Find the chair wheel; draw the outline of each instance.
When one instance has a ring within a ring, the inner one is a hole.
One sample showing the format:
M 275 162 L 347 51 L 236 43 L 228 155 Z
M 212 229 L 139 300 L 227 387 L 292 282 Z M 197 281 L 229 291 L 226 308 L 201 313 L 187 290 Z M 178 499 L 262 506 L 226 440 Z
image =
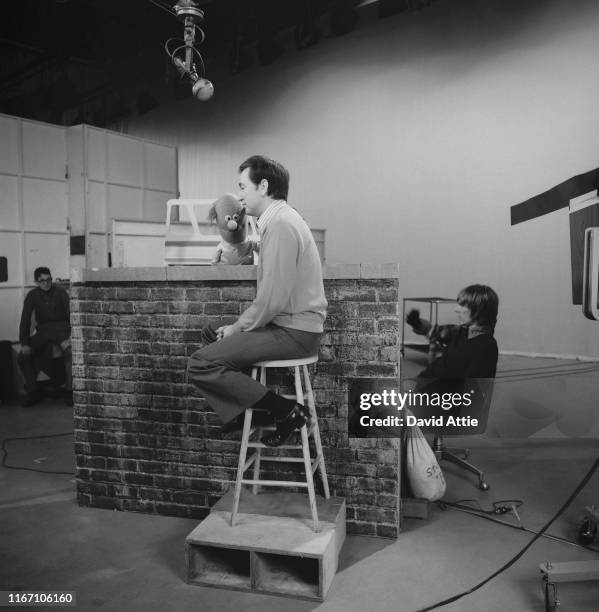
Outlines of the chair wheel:
M 488 483 L 484 481 L 480 481 L 478 487 L 479 485 L 479 489 L 483 491 L 487 491 L 491 488 L 490 487 Z
M 588 545 L 592 543 L 596 536 L 597 532 L 597 525 L 592 521 L 588 518 L 584 518 L 581 522 L 578 528 L 577 533 L 577 542 L 583 545 Z

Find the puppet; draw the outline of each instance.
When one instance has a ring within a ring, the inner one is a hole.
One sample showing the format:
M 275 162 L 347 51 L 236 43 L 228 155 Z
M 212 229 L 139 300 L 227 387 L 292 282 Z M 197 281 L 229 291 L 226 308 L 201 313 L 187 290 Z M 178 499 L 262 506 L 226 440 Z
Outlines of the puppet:
M 217 224 L 222 239 L 210 263 L 215 264 L 238 265 L 250 265 L 254 263 L 253 251 L 258 251 L 258 242 L 248 239 L 247 219 L 245 209 L 240 202 L 234 195 L 227 193 L 215 201 L 209 210 L 208 219 Z

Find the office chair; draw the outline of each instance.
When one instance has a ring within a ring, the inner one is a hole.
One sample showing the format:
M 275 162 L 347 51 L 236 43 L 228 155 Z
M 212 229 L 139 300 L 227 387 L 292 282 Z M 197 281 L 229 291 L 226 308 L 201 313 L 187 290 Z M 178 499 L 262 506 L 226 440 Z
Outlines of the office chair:
M 477 435 L 485 432 L 490 408 L 494 383 L 494 379 L 465 380 L 464 390 L 475 389 L 474 398 L 478 397 L 477 409 L 472 413 L 476 413 L 478 424 L 474 427 L 470 426 L 452 429 L 451 436 Z M 478 487 L 483 491 L 488 491 L 490 487 L 485 479 L 483 471 L 467 461 L 470 453 L 469 448 L 456 448 L 444 446 L 444 437 L 440 434 L 435 434 L 431 445 L 438 461 L 445 460 L 458 466 L 478 476 L 479 482 Z M 433 428 L 422 430 L 434 432 Z

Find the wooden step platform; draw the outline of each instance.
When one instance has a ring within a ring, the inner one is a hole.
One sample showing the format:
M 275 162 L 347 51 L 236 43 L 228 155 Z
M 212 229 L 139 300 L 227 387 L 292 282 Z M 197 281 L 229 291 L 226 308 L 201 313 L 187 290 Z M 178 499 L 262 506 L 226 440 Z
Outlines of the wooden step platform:
M 337 570 L 339 552 L 345 538 L 345 499 L 336 497 L 327 499 L 316 497 L 321 529 L 317 534 L 312 527 L 312 518 L 305 494 L 285 492 L 262 492 L 256 495 L 244 489 L 241 495 L 238 518 L 234 527 L 230 526 L 230 515 L 233 503 L 233 490 L 229 491 L 213 508 L 210 514 L 186 537 L 185 546 L 188 583 L 202 585 L 319 600 L 324 600 Z

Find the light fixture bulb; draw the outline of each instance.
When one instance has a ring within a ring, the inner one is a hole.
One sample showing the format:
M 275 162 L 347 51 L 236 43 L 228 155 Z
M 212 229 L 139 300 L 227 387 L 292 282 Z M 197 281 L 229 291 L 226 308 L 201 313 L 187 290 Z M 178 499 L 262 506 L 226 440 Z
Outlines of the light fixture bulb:
M 214 92 L 214 87 L 212 83 L 208 80 L 204 78 L 198 78 L 196 82 L 192 85 L 192 93 L 194 97 L 201 101 L 207 101 L 213 96 Z

